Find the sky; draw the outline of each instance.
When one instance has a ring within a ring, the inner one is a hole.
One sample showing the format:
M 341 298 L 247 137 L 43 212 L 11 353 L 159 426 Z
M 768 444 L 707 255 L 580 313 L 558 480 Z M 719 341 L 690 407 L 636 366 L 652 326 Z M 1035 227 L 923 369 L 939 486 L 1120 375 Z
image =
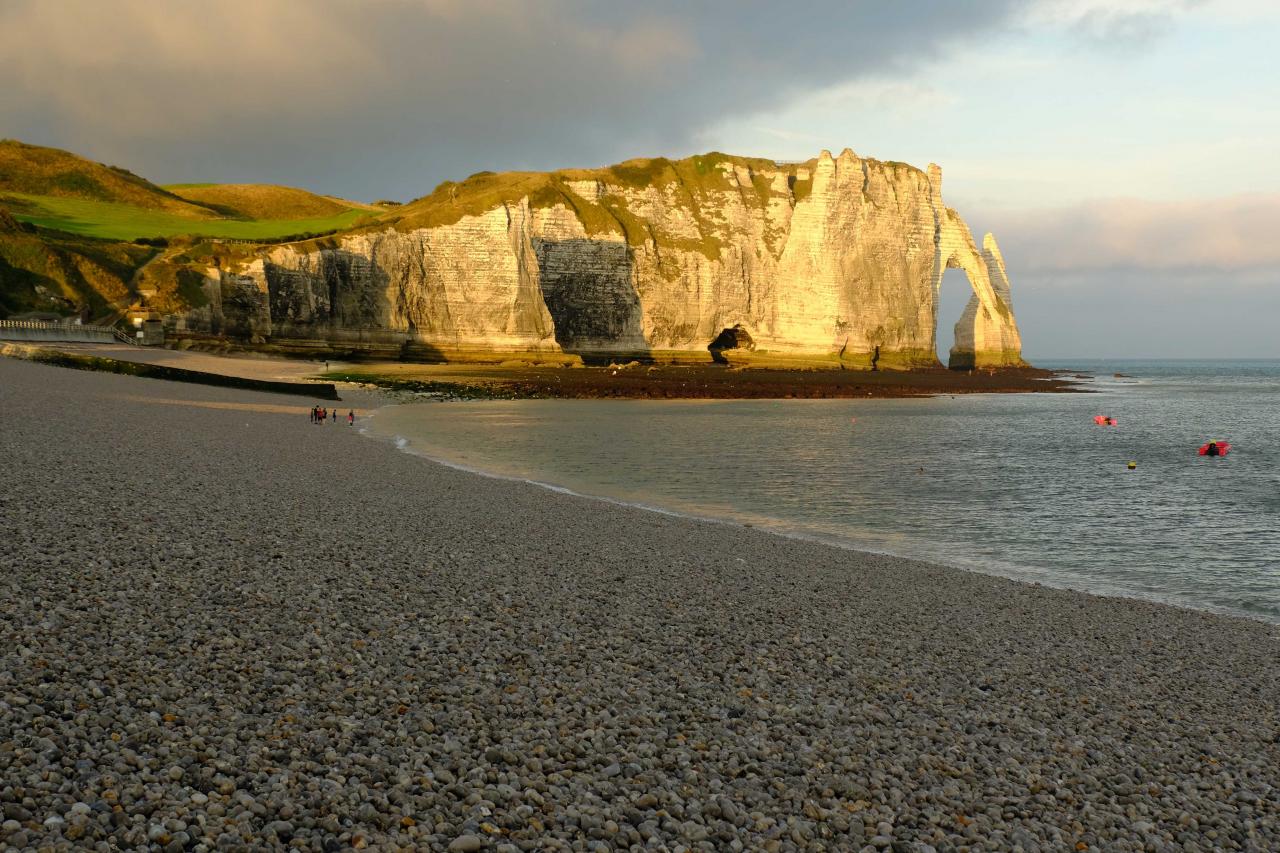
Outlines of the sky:
M 1026 357 L 1034 362 L 1079 357 L 1280 357 L 1280 158 L 1279 4 L 1257 0 L 820 0 L 783 5 L 759 0 L 624 3 L 580 0 L 168 0 L 0 0 L 0 136 L 62 148 L 133 171 L 157 182 L 271 182 L 364 200 L 409 200 L 476 171 L 598 166 L 637 156 L 680 156 L 712 150 L 787 160 L 807 160 L 823 149 L 943 167 L 945 197 L 979 235 L 994 231 L 1006 258 Z M 944 327 L 958 315 L 965 281 L 950 273 L 944 282 Z

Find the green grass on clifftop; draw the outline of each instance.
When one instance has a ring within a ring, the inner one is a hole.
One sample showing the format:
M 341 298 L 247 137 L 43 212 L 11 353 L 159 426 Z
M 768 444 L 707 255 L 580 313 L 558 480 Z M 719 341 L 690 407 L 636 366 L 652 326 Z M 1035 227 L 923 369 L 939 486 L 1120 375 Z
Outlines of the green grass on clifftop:
M 187 200 L 233 218 L 260 220 L 295 220 L 328 218 L 353 210 L 362 209 L 376 214 L 382 212 L 372 206 L 316 194 L 299 188 L 264 184 L 179 184 L 164 188 Z
M 61 232 L 114 240 L 190 235 L 245 240 L 271 240 L 295 235 L 327 233 L 347 229 L 383 214 L 381 209 L 290 187 L 250 184 L 178 184 L 160 187 L 124 169 L 95 162 L 63 150 L 0 139 L 0 206 L 6 207 L 16 219 Z
M 663 158 L 637 159 L 598 169 L 569 169 L 552 172 L 480 172 L 460 182 L 445 181 L 430 194 L 400 208 L 388 217 L 401 230 L 448 226 L 467 216 L 478 216 L 527 197 L 533 210 L 561 205 L 573 210 L 588 235 L 616 235 L 637 246 L 651 239 L 660 247 L 699 252 L 711 258 L 717 257 L 726 235 L 719 223 L 722 193 L 742 192 L 745 205 L 765 208 L 773 197 L 772 174 L 794 174 L 800 164 L 780 164 L 770 160 L 712 152 L 677 160 Z M 648 191 L 659 192 L 690 212 L 697 223 L 698 236 L 665 234 L 659 221 L 640 216 L 627 196 Z M 749 184 L 736 182 L 727 171 L 735 167 L 750 174 Z M 585 191 L 579 183 L 596 183 L 602 190 L 598 193 Z
M 351 227 L 364 219 L 371 219 L 375 214 L 368 210 L 351 209 L 326 216 L 296 219 L 264 219 L 258 220 L 193 218 L 127 204 L 84 199 L 12 193 L 0 197 L 15 218 L 41 227 L 101 238 L 121 240 L 182 235 L 192 235 L 249 240 L 268 240 L 291 235 L 322 233 Z
M 10 194 L 110 202 L 194 217 L 215 216 L 212 211 L 175 195 L 124 169 L 91 161 L 66 151 L 4 139 L 0 141 L 0 195 Z

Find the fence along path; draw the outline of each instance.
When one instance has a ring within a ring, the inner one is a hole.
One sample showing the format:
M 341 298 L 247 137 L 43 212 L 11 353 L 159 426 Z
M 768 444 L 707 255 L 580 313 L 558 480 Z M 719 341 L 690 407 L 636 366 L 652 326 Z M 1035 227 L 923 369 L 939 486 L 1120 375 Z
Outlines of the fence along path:
M 137 341 L 115 327 L 86 324 L 27 320 L 0 320 L 0 340 L 21 341 L 53 341 L 99 343 L 124 343 L 137 346 Z

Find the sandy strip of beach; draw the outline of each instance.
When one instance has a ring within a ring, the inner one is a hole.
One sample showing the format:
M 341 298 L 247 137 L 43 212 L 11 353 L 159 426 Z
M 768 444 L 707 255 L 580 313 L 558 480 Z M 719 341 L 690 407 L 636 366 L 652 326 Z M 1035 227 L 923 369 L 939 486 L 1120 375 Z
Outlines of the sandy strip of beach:
M 343 422 L 312 426 L 299 399 L 0 361 L 0 845 L 23 848 L 261 849 L 265 847 L 473 850 L 1280 850 L 1280 636 L 1273 625 L 1136 601 L 1101 598 L 633 509 L 456 471 L 360 436 Z M 1048 532 L 1045 547 L 1071 548 Z
M 297 359 L 262 356 L 251 353 L 237 354 L 218 354 L 192 350 L 187 351 L 145 346 L 66 342 L 43 342 L 29 344 L 32 348 L 132 362 L 266 381 L 304 382 L 325 371 L 331 363 L 320 359 Z M 351 365 L 334 360 L 332 369 L 348 369 Z

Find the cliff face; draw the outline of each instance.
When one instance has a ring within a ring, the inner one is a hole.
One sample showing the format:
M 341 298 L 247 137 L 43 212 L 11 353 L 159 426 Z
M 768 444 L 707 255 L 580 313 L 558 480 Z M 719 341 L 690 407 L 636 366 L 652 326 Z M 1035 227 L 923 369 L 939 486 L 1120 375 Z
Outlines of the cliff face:
M 979 250 L 961 217 L 942 203 L 940 170 L 864 159 L 847 150 L 834 159 L 827 151 L 809 163 L 788 165 L 716 155 L 675 162 L 641 161 L 603 170 L 508 176 L 479 175 L 404 207 L 387 225 L 322 241 L 280 246 L 216 260 L 204 284 L 210 304 L 184 317 L 187 326 L 260 338 L 396 345 L 453 351 L 561 350 L 588 355 L 642 356 L 662 352 L 701 352 L 729 328 L 753 342 L 757 351 L 835 357 L 851 365 L 916 366 L 935 364 L 937 297 L 944 268 L 964 269 L 974 292 L 957 325 L 952 366 L 1009 366 L 1023 363 L 1004 262 L 991 234 Z

